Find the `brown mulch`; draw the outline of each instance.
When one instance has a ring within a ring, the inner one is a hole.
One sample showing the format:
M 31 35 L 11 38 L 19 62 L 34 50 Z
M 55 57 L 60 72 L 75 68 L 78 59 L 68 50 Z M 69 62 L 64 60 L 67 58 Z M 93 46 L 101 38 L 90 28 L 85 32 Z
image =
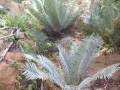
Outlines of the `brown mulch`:
M 105 78 L 102 79 L 98 78 L 98 79 L 91 83 L 90 88 L 90 90 L 97 90 L 98 88 L 102 88 L 102 90 L 114 90 L 112 89 L 117 90 L 113 88 L 116 87 L 120 87 L 120 79 L 115 79 L 109 78 L 103 79 Z

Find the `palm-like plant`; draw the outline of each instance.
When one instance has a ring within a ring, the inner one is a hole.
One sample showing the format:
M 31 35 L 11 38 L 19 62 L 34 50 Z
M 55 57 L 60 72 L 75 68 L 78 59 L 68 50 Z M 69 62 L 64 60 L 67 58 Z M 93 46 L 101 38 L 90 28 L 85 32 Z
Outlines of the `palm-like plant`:
M 115 7 L 117 6 L 113 3 L 113 0 L 100 0 L 100 2 L 98 2 L 93 6 L 91 10 L 92 18 L 91 17 L 92 21 L 92 26 L 94 30 L 92 31 L 95 33 L 99 34 L 101 36 L 105 43 L 108 47 L 109 48 L 113 47 L 113 48 L 117 46 L 118 47 L 120 47 L 120 41 L 119 43 L 120 37 L 120 30 L 119 32 L 120 27 L 119 27 L 120 25 L 120 14 L 119 7 Z M 117 28 L 118 26 L 119 28 Z
M 37 65 L 31 62 L 26 63 L 26 66 L 24 67 L 24 71 L 23 73 L 29 81 L 29 79 L 41 79 L 43 80 L 48 79 L 57 84 L 61 87 L 62 90 L 81 90 L 92 81 L 97 79 L 98 78 L 103 78 L 103 76 L 108 78 L 112 77 L 113 73 L 119 69 L 118 65 L 120 64 L 115 64 L 108 67 L 102 70 L 101 70 L 92 77 L 86 77 L 87 73 L 87 72 L 95 61 L 95 59 L 97 56 L 97 54 L 103 42 L 99 36 L 96 36 L 92 35 L 88 38 L 86 38 L 81 46 L 77 46 L 74 42 L 72 45 L 70 51 L 67 51 L 62 45 L 58 44 L 57 46 L 59 50 L 59 54 L 61 66 L 62 66 L 64 75 L 61 75 L 58 68 L 48 59 L 45 57 L 41 55 L 37 55 L 37 56 L 34 55 L 24 54 L 25 57 L 29 59 L 34 60 L 37 64 L 41 66 L 42 68 L 35 66 Z
M 31 13 L 30 13 L 32 17 L 47 29 L 50 31 L 50 30 L 54 31 L 58 31 L 64 29 L 73 23 L 79 15 L 80 10 L 79 8 L 83 5 L 78 5 L 77 2 L 78 4 L 78 0 L 33 0 L 29 10 L 30 10 Z

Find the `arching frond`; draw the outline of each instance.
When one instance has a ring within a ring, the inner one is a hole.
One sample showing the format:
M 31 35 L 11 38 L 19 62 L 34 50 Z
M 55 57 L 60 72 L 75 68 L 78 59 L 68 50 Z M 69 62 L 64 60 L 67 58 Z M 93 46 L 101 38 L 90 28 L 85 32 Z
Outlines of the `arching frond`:
M 68 67 L 68 64 L 69 62 L 66 61 L 66 59 L 67 57 L 69 57 L 69 56 L 67 56 L 67 53 L 63 47 L 61 47 L 58 45 L 58 49 L 59 49 L 60 64 L 61 63 L 66 79 L 66 81 L 68 83 L 70 82 L 70 76 L 69 75 L 71 74 L 69 73 L 69 67 Z M 64 57 L 63 55 L 66 55 L 66 56 Z M 62 52 L 61 52 L 62 51 Z M 66 58 L 65 57 L 66 57 Z
M 54 76 L 55 80 L 61 82 L 63 80 L 61 75 L 58 69 L 50 60 L 43 56 L 37 55 L 37 58 L 39 59 L 35 59 L 35 63 L 36 62 L 41 66 L 47 70 L 49 71 L 47 72 L 51 74 L 50 75 Z
M 71 37 L 67 37 L 65 38 L 64 38 L 58 42 L 57 41 L 56 46 L 60 46 L 58 45 L 62 46 L 66 45 L 68 41 L 69 42 L 71 39 Z
M 70 66 L 72 62 L 71 56 L 72 57 L 73 57 L 75 53 L 78 48 L 78 46 L 74 43 L 72 43 L 70 51 L 68 51 L 62 46 L 64 46 L 63 41 L 65 40 L 62 40 L 57 46 L 59 50 L 60 63 L 61 63 L 63 70 L 65 74 L 67 84 L 70 84 L 71 83 L 70 70 L 71 72 L 70 67 L 72 66 Z M 61 43 L 62 43 L 62 44 L 61 45 Z
M 41 56 L 39 55 L 35 56 L 36 55 L 25 54 L 24 52 L 24 56 L 29 59 L 33 60 L 38 64 L 47 70 L 51 73 L 56 74 L 54 75 L 58 77 L 57 78 L 61 79 L 61 76 L 56 66 L 49 60 L 45 57 L 41 55 Z
M 91 80 L 92 80 L 91 77 L 89 77 L 85 79 L 78 85 L 78 90 L 82 90 L 84 88 L 89 84 L 90 84 Z
M 103 43 L 103 42 L 99 36 L 92 35 L 88 38 L 84 39 L 84 40 L 81 46 L 79 48 L 74 42 L 71 46 L 71 47 L 70 51 L 67 51 L 63 46 L 59 45 L 58 45 L 60 60 L 61 63 L 64 71 L 66 75 L 67 80 L 71 80 L 66 84 L 69 84 L 78 85 L 81 80 L 82 82 L 83 78 L 85 78 L 86 73 L 90 68 L 95 61 L 95 59 L 97 56 L 97 54 L 99 50 Z
M 78 76 L 81 75 L 83 79 L 84 78 L 87 76 L 84 76 L 88 73 L 87 72 L 91 67 L 95 61 L 96 58 L 99 50 L 101 47 L 103 43 L 102 39 L 98 36 L 91 35 L 89 38 L 85 39 L 85 40 L 78 50 L 82 53 L 78 55 L 80 55 L 80 61 L 78 71 Z M 80 51 L 83 50 L 82 52 Z
M 111 65 L 97 72 L 92 78 L 92 80 L 96 80 L 98 78 L 102 78 L 100 79 L 104 78 L 106 79 L 107 78 L 111 78 L 116 71 L 120 70 L 120 67 L 118 67 L 120 64 L 115 64 Z
M 27 62 L 29 63 L 25 63 L 27 64 L 25 65 L 23 74 L 25 75 L 27 79 L 31 80 L 32 79 L 38 79 L 38 78 L 43 80 L 48 79 L 48 75 L 44 72 L 38 69 L 34 63 L 33 63 Z
M 103 69 L 102 69 L 96 73 L 93 77 L 89 77 L 83 80 L 78 86 L 79 89 L 77 90 L 80 90 L 84 88 L 88 85 L 91 84 L 89 83 L 97 79 L 98 78 L 104 79 L 102 78 L 106 79 L 107 78 L 111 78 L 116 71 L 120 70 L 120 67 L 118 67 L 120 64 L 114 64 L 112 65 L 111 65 Z
M 51 79 L 51 81 L 56 83 L 62 87 L 64 84 L 63 78 L 62 77 L 60 73 L 59 72 L 58 68 L 49 60 L 45 57 L 43 56 L 38 55 L 36 56 L 28 54 L 24 54 L 24 55 L 26 58 L 34 60 L 37 64 L 41 66 L 43 68 L 42 72 L 43 70 L 44 72 L 48 78 L 50 81 Z M 36 66 L 37 65 L 32 64 L 28 65 L 30 64 L 26 64 L 25 71 L 26 73 L 22 73 L 27 75 L 26 76 L 30 74 L 32 76 L 32 73 L 30 73 L 35 70 L 34 69 L 35 69 L 38 70 Z M 32 66 L 33 68 L 33 70 L 30 72 L 27 71 L 28 70 L 26 69 L 31 70 Z M 32 79 L 32 77 L 28 77 L 30 78 L 28 79 Z M 27 72 L 29 74 L 26 74 Z M 33 74 L 34 76 L 34 73 Z
M 61 90 L 79 90 L 77 86 L 71 85 L 67 85 Z

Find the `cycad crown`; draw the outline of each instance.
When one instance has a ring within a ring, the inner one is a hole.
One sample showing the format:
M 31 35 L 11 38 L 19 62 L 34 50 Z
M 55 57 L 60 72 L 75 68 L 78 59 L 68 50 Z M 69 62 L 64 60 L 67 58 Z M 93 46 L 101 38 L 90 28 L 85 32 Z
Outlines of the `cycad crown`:
M 29 59 L 33 60 L 39 65 L 43 68 L 41 69 L 34 64 L 35 63 L 28 62 L 24 68 L 24 73 L 23 73 L 26 77 L 28 79 L 38 79 L 38 78 L 43 80 L 48 79 L 57 84 L 61 87 L 62 90 L 81 90 L 92 81 L 96 80 L 98 78 L 103 78 L 104 75 L 104 78 L 111 78 L 114 72 L 120 69 L 118 67 L 119 64 L 115 64 L 108 67 L 102 70 L 101 70 L 92 77 L 86 77 L 87 72 L 95 61 L 95 59 L 97 56 L 97 54 L 103 43 L 103 42 L 99 36 L 92 35 L 88 38 L 84 39 L 84 43 L 83 41 L 82 45 L 78 46 L 74 43 L 71 45 L 71 47 L 70 51 L 66 51 L 66 50 L 62 45 L 58 44 L 57 46 L 59 50 L 60 63 L 61 63 L 66 80 L 64 80 L 63 75 L 60 74 L 59 70 L 50 60 L 45 57 L 41 55 L 34 55 L 24 54 L 25 57 Z
M 47 29 L 50 31 L 53 30 L 51 31 L 56 31 L 64 29 L 73 23 L 79 15 L 81 10 L 79 8 L 82 6 L 77 4 L 78 0 L 33 0 L 31 4 L 33 4 L 30 7 L 31 16 L 42 25 Z

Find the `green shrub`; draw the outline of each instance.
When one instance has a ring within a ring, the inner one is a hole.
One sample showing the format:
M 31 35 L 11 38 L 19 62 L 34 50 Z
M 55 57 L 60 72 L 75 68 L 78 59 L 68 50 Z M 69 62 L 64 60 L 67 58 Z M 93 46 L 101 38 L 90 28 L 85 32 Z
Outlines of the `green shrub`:
M 12 1 L 20 3 L 25 0 L 12 0 Z
M 31 22 L 32 25 L 31 26 L 37 30 L 42 31 L 43 29 L 43 28 L 39 23 L 32 19 Z
M 5 21 L 6 25 L 6 26 L 15 27 L 22 28 L 20 29 L 25 30 L 27 27 L 26 22 L 28 19 L 29 18 L 25 15 L 20 16 L 13 14 L 14 15 L 10 14 L 6 14 L 8 15 L 4 15 L 2 19 Z
M 28 43 L 24 42 L 20 42 L 20 43 L 24 49 L 24 52 L 29 53 L 27 52 L 35 53 L 37 53 L 35 52 L 39 49 L 31 44 L 32 43 L 26 42 Z
M 36 43 L 36 46 L 28 45 L 28 43 L 26 43 L 26 45 L 24 46 L 26 46 L 25 50 L 28 52 L 34 53 L 37 54 L 41 54 L 45 55 L 47 52 L 48 51 L 52 49 L 53 47 L 53 46 L 52 42 L 50 42 L 45 34 L 45 33 L 42 32 L 37 30 L 34 28 L 29 32 L 30 35 Z M 28 46 L 28 51 L 27 49 Z

